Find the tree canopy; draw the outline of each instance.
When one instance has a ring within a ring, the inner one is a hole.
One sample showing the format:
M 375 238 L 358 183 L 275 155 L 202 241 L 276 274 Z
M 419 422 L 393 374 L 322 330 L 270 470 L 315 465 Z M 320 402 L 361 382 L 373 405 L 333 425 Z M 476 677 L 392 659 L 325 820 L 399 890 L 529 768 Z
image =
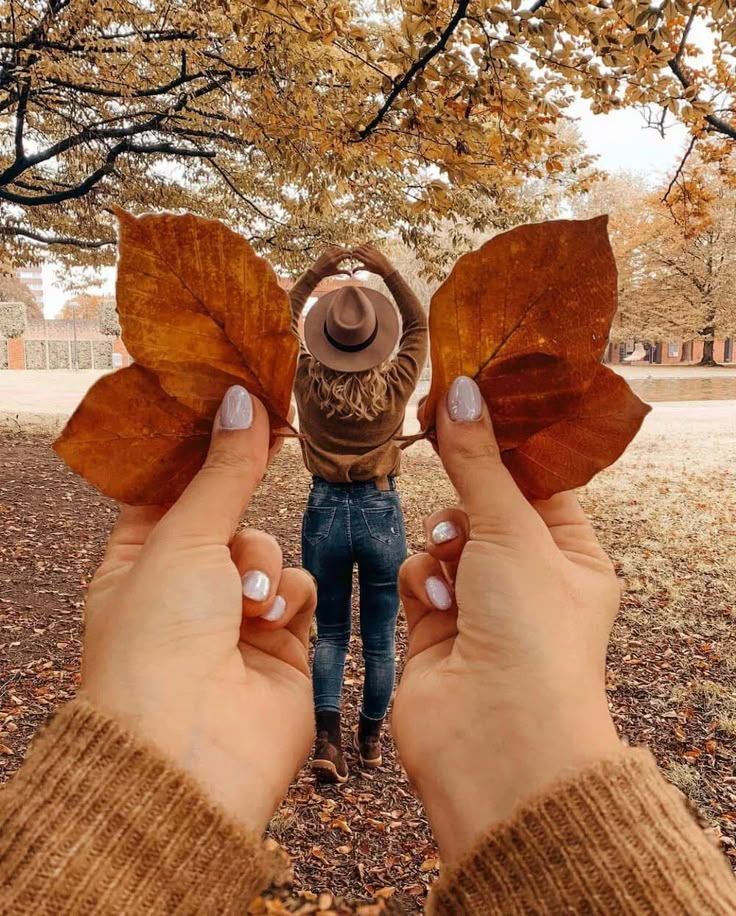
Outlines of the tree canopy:
M 506 226 L 529 214 L 545 194 L 587 181 L 589 161 L 574 132 L 561 128 L 578 93 L 599 113 L 630 104 L 647 108 L 652 125 L 663 130 L 671 118 L 686 122 L 694 140 L 730 144 L 736 136 L 733 106 L 736 5 L 730 0 L 701 3 L 667 0 L 655 6 L 635 0 L 572 3 L 567 0 L 319 0 L 314 4 L 290 0 L 151 0 L 0 0 L 0 254 L 18 261 L 40 256 L 39 242 L 55 256 L 92 264 L 112 261 L 114 229 L 109 208 L 115 204 L 139 210 L 180 209 L 222 218 L 245 233 L 259 250 L 284 266 L 299 266 L 328 240 L 350 241 L 399 229 L 405 242 L 431 256 L 433 229 L 448 218 L 464 220 L 475 232 Z M 697 31 L 707 37 L 698 49 L 692 35 Z

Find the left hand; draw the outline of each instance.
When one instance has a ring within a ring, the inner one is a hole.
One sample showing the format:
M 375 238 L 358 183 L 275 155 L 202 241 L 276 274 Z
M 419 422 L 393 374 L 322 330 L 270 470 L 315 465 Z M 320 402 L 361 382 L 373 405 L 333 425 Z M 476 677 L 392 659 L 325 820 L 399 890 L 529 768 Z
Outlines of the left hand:
M 155 746 L 175 764 L 195 778 L 211 798 L 245 826 L 261 834 L 307 754 L 315 731 L 306 645 L 317 594 L 312 578 L 302 570 L 282 568 L 281 549 L 270 535 L 251 529 L 234 533 L 266 468 L 270 426 L 264 406 L 237 386 L 227 393 L 217 420 L 206 463 L 171 509 L 123 507 L 103 560 L 88 593 L 81 690 L 94 705 Z
M 351 252 L 347 249 L 341 246 L 334 245 L 327 248 L 314 263 L 311 270 L 322 280 L 328 277 L 351 271 L 341 266 L 342 262 L 351 257 Z
M 352 251 L 352 256 L 359 261 L 365 269 L 380 276 L 384 279 L 394 272 L 396 268 L 388 258 L 384 255 L 375 247 L 367 243 L 359 246 Z

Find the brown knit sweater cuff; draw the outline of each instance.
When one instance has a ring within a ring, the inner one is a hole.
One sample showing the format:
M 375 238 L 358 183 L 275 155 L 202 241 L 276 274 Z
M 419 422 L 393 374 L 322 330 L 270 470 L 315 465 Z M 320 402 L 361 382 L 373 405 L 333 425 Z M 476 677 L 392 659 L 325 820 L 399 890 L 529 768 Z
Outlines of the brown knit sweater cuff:
M 73 913 L 219 914 L 244 913 L 250 900 L 268 883 L 274 863 L 272 855 L 264 851 L 260 840 L 244 831 L 206 798 L 195 782 L 167 762 L 157 751 L 134 737 L 79 698 L 63 708 L 35 740 L 23 768 L 0 795 L 0 885 L 3 889 L 1 910 L 18 916 Z
M 502 914 L 508 916 L 584 913 L 599 916 L 651 913 L 679 916 L 736 914 L 736 883 L 724 857 L 706 838 L 678 792 L 664 780 L 648 750 L 627 750 L 619 756 L 572 775 L 526 806 L 481 841 L 461 863 L 443 873 L 430 894 L 429 914 Z

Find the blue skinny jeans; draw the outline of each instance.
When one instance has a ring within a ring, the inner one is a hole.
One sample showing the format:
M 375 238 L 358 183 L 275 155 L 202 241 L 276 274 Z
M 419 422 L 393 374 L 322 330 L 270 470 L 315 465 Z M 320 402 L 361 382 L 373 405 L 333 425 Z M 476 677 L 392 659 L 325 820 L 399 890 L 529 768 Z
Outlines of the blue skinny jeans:
M 387 712 L 395 682 L 395 632 L 399 606 L 398 573 L 407 551 L 403 513 L 394 480 L 390 479 L 390 491 L 378 490 L 373 482 L 332 483 L 314 477 L 303 521 L 302 534 L 302 565 L 316 578 L 318 589 L 316 615 L 318 635 L 313 660 L 313 685 L 315 710 L 340 711 L 345 662 L 351 633 L 351 603 L 354 565 L 358 567 L 360 595 L 360 627 L 365 673 L 363 693 L 363 714 L 372 719 L 382 719 Z

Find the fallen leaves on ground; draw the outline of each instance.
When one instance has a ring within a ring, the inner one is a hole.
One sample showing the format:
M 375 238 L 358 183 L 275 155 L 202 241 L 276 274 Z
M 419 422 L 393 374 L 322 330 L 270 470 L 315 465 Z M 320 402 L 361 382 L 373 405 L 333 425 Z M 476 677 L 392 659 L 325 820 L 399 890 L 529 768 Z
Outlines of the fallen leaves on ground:
M 625 583 L 623 605 L 610 648 L 608 688 L 613 715 L 620 732 L 632 743 L 650 746 L 667 776 L 696 803 L 736 869 L 736 665 L 732 636 L 736 613 L 730 584 L 736 575 L 736 494 L 728 487 L 732 448 L 708 448 L 709 467 L 696 471 L 694 457 L 700 447 L 695 428 L 670 456 L 664 442 L 643 434 L 620 462 L 581 492 L 582 501 Z M 56 707 L 74 696 L 78 678 L 84 594 L 116 514 L 114 505 L 62 466 L 44 440 L 17 438 L 0 445 L 0 578 L 5 584 L 0 601 L 0 778 L 7 779 L 20 765 L 31 736 Z M 362 772 L 352 751 L 346 753 L 352 775 L 344 787 L 321 785 L 304 767 L 270 825 L 270 833 L 293 857 L 294 886 L 274 890 L 253 903 L 257 912 L 321 912 L 367 916 L 421 908 L 437 872 L 438 854 L 421 806 L 410 790 L 389 738 L 384 743 L 384 767 Z M 295 443 L 287 443 L 256 495 L 246 521 L 277 536 L 288 566 L 299 563 L 300 520 L 310 484 Z M 455 496 L 431 449 L 422 444 L 406 456 L 400 487 L 411 549 L 423 548 L 422 515 L 451 503 Z M 346 665 L 346 733 L 356 724 L 361 684 L 361 653 L 356 636 Z M 401 660 L 406 652 L 405 627 L 399 623 L 398 652 Z

